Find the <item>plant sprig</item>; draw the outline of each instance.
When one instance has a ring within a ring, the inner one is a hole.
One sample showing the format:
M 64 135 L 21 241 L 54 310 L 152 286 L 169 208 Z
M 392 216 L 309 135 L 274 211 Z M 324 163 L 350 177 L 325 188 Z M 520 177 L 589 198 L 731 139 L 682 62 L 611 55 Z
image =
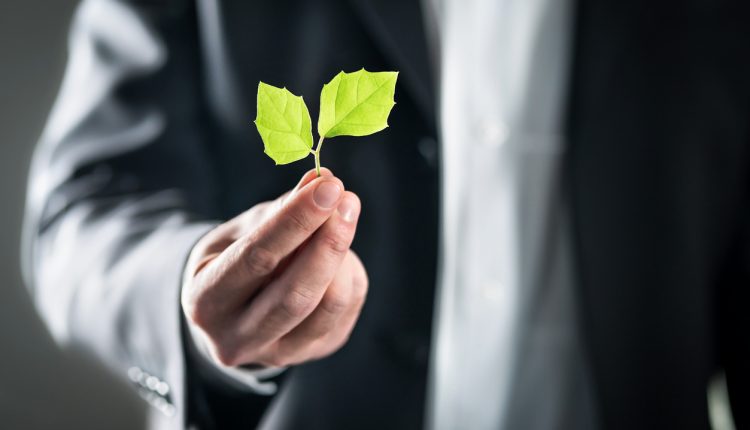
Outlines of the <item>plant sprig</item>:
M 352 73 L 340 72 L 328 83 L 323 86 L 320 99 L 320 111 L 317 126 L 319 138 L 314 150 L 310 114 L 302 96 L 296 96 L 285 88 L 279 88 L 260 82 L 258 87 L 257 104 L 257 116 L 254 122 L 264 143 L 264 151 L 277 165 L 292 163 L 314 154 L 316 172 L 320 177 L 320 153 L 325 139 L 340 136 L 366 136 L 388 128 L 387 120 L 394 104 L 395 86 L 398 72 L 369 72 L 362 69 Z

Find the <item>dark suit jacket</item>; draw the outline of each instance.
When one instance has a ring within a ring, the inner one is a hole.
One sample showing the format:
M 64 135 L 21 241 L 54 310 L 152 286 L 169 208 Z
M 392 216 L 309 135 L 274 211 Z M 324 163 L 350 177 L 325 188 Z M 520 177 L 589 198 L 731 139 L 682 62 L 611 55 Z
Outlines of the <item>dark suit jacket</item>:
M 134 366 L 167 381 L 172 389 L 164 396 L 176 413 L 161 424 L 180 428 L 190 422 L 202 428 L 249 428 L 261 421 L 266 428 L 311 429 L 417 429 L 423 424 L 437 253 L 440 152 L 436 142 L 436 101 L 418 2 L 393 0 L 159 1 L 85 1 L 72 26 L 70 67 L 61 94 L 34 160 L 26 226 L 27 266 L 34 295 L 55 336 L 64 342 L 89 348 L 123 374 Z M 567 179 L 573 208 L 580 285 L 577 294 L 603 429 L 707 428 L 706 383 L 719 368 L 726 371 L 738 423 L 747 426 L 742 395 L 748 391 L 748 312 L 742 299 L 750 277 L 749 147 L 750 72 L 747 2 L 723 0 L 665 1 L 582 0 L 578 2 L 569 98 Z M 304 95 L 315 118 L 320 89 L 337 71 L 363 68 L 402 71 L 389 130 L 366 138 L 336 138 L 327 144 L 322 161 L 362 198 L 363 212 L 354 247 L 368 268 L 371 284 L 368 301 L 350 342 L 334 356 L 289 370 L 275 398 L 260 397 L 216 382 L 182 341 L 179 283 L 184 261 L 193 243 L 211 226 L 289 188 L 313 160 L 277 168 L 264 154 L 254 125 L 256 85 L 260 79 Z M 158 395 L 142 387 L 145 396 L 158 405 Z

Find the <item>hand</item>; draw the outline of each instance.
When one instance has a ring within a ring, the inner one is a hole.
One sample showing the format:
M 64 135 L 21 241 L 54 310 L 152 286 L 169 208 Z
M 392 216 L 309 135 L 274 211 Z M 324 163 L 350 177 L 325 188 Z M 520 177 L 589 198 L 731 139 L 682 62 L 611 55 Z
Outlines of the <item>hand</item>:
M 343 183 L 324 168 L 321 177 L 316 179 L 314 171 L 308 172 L 294 189 L 273 201 L 261 203 L 211 231 L 195 245 L 188 260 L 181 299 L 187 321 L 205 334 L 213 359 L 226 366 L 253 364 L 274 367 L 283 367 L 326 356 L 338 350 L 347 340 L 362 308 L 368 287 L 367 274 L 361 261 L 350 249 L 360 211 L 360 203 L 357 195 L 344 190 Z

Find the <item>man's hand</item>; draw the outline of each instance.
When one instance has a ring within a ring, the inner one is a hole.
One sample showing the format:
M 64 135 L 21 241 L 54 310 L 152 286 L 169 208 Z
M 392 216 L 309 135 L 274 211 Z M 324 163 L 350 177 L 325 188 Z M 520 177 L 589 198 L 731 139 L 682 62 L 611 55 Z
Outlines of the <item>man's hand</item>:
M 324 168 L 321 178 L 315 178 L 315 171 L 308 172 L 294 189 L 273 201 L 261 203 L 211 231 L 195 245 L 188 260 L 181 301 L 188 322 L 201 330 L 207 338 L 213 359 L 226 366 L 253 364 L 275 367 L 282 367 L 327 356 L 340 348 L 347 340 L 363 305 L 368 285 L 366 272 L 360 260 L 349 248 L 353 239 L 360 210 L 360 203 L 357 195 L 344 190 L 343 183 Z

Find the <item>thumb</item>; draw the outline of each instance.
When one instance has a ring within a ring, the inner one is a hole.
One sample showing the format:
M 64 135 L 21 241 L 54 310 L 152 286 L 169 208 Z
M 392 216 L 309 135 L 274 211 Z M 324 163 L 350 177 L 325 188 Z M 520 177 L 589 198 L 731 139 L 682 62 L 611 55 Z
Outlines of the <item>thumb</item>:
M 285 204 L 287 200 L 296 194 L 309 183 L 314 180 L 317 176 L 315 169 L 311 169 L 304 174 L 296 186 L 292 190 L 288 191 L 281 195 L 277 202 L 277 208 L 279 208 Z M 320 177 L 334 177 L 333 173 L 329 169 L 322 167 L 320 170 Z

